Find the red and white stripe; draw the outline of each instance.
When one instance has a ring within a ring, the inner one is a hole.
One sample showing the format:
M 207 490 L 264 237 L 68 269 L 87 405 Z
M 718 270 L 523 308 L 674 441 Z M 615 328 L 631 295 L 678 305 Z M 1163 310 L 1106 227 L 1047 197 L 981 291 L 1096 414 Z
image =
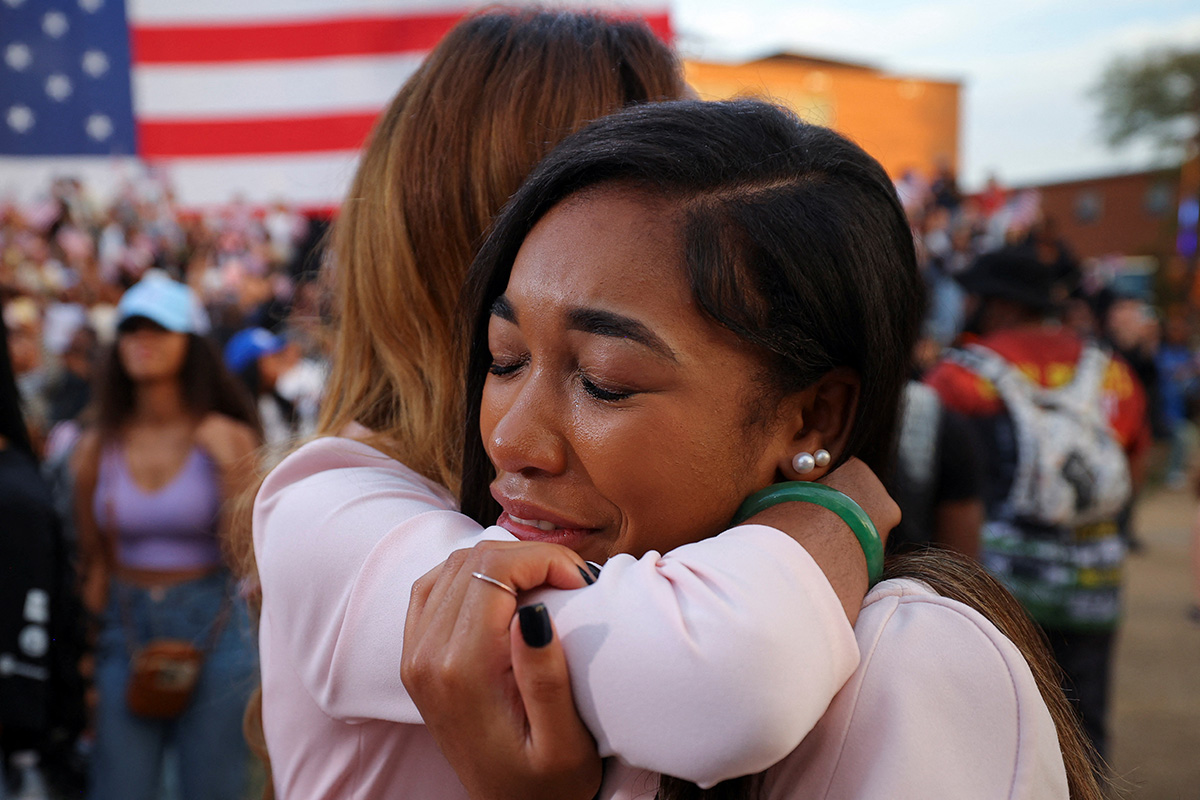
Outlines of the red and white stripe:
M 331 207 L 339 201 L 353 173 L 357 155 L 379 111 L 420 64 L 422 57 L 473 4 L 470 0 L 226 0 L 129 0 L 134 104 L 140 154 L 147 160 L 164 164 L 182 202 L 189 205 L 220 203 L 237 190 L 253 203 L 282 198 L 306 207 Z M 665 37 L 670 35 L 666 10 L 609 6 L 615 13 L 642 16 Z

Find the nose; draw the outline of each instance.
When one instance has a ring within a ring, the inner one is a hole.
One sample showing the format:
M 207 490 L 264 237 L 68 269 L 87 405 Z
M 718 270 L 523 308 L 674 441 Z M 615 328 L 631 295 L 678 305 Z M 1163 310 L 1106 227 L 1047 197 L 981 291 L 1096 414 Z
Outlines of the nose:
M 561 474 L 567 467 L 567 447 L 562 433 L 564 408 L 560 395 L 546 374 L 531 369 L 525 376 L 504 382 L 491 378 L 485 383 L 481 420 L 485 426 L 481 432 L 490 459 L 498 471 L 530 477 Z M 485 429 L 489 419 L 493 422 L 489 430 Z

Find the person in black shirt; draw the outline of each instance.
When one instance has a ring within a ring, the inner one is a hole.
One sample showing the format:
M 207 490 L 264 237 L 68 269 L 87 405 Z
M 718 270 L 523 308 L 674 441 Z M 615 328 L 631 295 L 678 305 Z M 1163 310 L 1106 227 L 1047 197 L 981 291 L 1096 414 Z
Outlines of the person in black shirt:
M 902 511 L 901 523 L 894 529 L 887 543 L 888 553 L 900 553 L 931 545 L 944 547 L 978 559 L 981 527 L 984 515 L 980 450 L 976 433 L 965 418 L 945 408 L 933 388 L 912 380 L 906 388 L 892 493 Z
M 59 768 L 70 759 L 76 736 L 84 726 L 83 687 L 77 667 L 82 650 L 82 613 L 76 599 L 71 561 L 48 486 L 42 478 L 23 416 L 8 351 L 6 330 L 0 325 L 0 521 L 0 662 L 0 748 L 6 762 L 12 753 L 27 751 L 39 752 L 43 765 L 52 762 L 46 777 L 70 781 L 70 770 Z

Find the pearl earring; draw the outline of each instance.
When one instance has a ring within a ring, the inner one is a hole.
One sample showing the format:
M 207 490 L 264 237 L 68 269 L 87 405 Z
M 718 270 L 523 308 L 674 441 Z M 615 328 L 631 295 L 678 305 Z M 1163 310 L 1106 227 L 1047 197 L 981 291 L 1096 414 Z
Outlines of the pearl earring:
M 826 449 L 818 449 L 814 455 L 815 465 L 818 467 L 823 468 L 827 466 L 831 463 L 831 454 Z
M 793 459 L 792 465 L 795 471 L 800 474 L 807 474 L 815 469 L 817 463 L 813 454 L 806 452 L 800 452 Z

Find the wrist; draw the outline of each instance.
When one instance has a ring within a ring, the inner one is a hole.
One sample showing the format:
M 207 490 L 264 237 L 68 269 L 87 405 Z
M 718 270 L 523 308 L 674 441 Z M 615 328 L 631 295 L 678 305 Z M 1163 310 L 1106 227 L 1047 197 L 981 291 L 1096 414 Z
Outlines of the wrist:
M 825 485 L 802 481 L 790 481 L 771 485 L 750 496 L 736 512 L 733 524 L 737 524 L 773 506 L 787 502 L 803 502 L 821 506 L 837 514 L 856 536 L 865 558 L 869 581 L 872 585 L 881 579 L 883 567 L 883 546 L 881 538 L 870 518 L 858 503 L 844 493 Z
M 821 571 L 835 594 L 851 626 L 856 622 L 864 598 L 869 589 L 865 556 L 856 538 L 842 519 L 832 511 L 821 506 L 803 502 L 785 502 L 769 507 L 740 524 L 758 524 L 771 527 L 786 535 L 802 547 Z

